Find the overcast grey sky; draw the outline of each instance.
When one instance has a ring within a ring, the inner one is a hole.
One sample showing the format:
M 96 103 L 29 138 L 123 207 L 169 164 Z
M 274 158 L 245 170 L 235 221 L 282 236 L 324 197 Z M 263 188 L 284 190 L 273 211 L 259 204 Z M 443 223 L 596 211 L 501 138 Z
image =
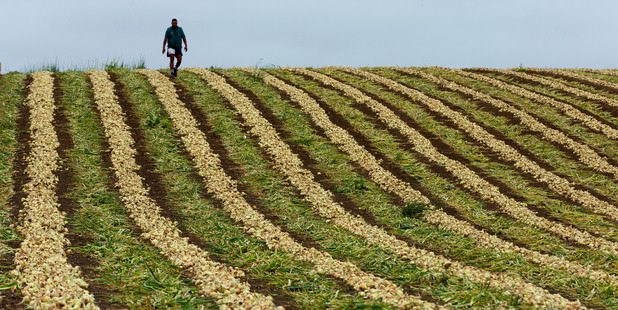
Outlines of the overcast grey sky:
M 96 1 L 56 0 L 0 0 L 0 11 L 3 29 L 0 39 L 0 59 L 3 73 L 57 61 L 61 67 L 67 68 L 118 59 L 131 63 L 143 56 L 149 69 L 167 68 L 168 59 L 161 53 L 164 32 L 173 18 L 177 18 L 187 37 L 189 50 L 184 54 L 183 67 L 291 66 L 318 67 L 333 65 L 350 66 L 421 66 L 510 68 L 522 65 L 533 67 L 561 67 L 616 68 L 618 63 L 618 1 L 612 0 L 390 0 L 273 0 L 141 1 L 119 0 Z

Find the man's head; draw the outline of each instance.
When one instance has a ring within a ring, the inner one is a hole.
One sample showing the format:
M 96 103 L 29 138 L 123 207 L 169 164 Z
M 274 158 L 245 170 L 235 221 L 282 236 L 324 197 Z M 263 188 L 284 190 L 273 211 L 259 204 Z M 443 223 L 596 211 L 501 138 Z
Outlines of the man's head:
M 173 28 L 177 28 L 177 19 L 173 18 L 171 23 Z

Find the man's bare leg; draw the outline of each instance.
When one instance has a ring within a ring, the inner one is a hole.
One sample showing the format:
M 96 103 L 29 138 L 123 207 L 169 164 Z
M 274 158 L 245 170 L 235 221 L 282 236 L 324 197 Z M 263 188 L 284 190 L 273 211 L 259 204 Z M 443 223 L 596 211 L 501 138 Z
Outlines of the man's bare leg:
M 174 55 L 171 55 L 169 56 L 170 60 L 170 72 L 173 72 L 174 68 Z
M 176 58 L 177 60 L 175 68 L 177 69 L 180 65 L 182 61 L 182 56 L 183 55 L 180 54 L 176 55 Z

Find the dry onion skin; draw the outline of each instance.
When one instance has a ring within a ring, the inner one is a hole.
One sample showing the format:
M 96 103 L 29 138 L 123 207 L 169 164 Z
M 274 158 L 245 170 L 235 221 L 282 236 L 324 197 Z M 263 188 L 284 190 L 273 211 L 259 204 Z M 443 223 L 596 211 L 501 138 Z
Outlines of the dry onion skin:
M 413 189 L 410 185 L 399 179 L 383 168 L 375 157 L 360 145 L 356 141 L 347 131 L 331 122 L 327 114 L 313 98 L 299 88 L 292 86 L 262 70 L 259 75 L 265 83 L 285 92 L 293 101 L 299 104 L 303 112 L 310 116 L 315 124 L 319 126 L 334 143 L 362 168 L 366 170 L 371 178 L 385 190 L 394 193 L 406 202 L 420 202 L 429 205 L 430 199 Z M 517 253 L 529 261 L 553 269 L 562 270 L 584 278 L 606 281 L 615 286 L 618 282 L 617 277 L 601 270 L 594 270 L 590 267 L 569 261 L 563 258 L 549 255 L 526 249 L 477 229 L 467 222 L 458 219 L 430 205 L 431 209 L 423 216 L 424 220 L 438 227 L 472 238 L 481 245 L 502 253 Z M 256 69 L 252 68 L 238 68 L 251 73 L 255 73 Z M 405 71 L 408 68 L 400 68 Z
M 94 97 L 101 116 L 106 136 L 110 145 L 112 162 L 122 200 L 130 215 L 143 232 L 143 237 L 151 242 L 156 247 L 173 263 L 187 269 L 201 292 L 216 299 L 221 309 L 274 309 L 281 308 L 274 305 L 271 297 L 252 292 L 248 283 L 238 280 L 245 275 L 242 271 L 208 259 L 208 253 L 194 245 L 189 243 L 188 238 L 180 236 L 181 232 L 176 226 L 177 224 L 160 215 L 160 208 L 150 196 L 141 178 L 137 172 L 140 168 L 134 157 L 137 151 L 133 147 L 134 143 L 120 106 L 114 93 L 114 85 L 109 79 L 107 72 L 98 70 L 88 70 L 94 90 Z
M 302 167 L 302 162 L 280 138 L 270 123 L 263 117 L 246 96 L 225 82 L 225 79 L 210 71 L 199 68 L 191 68 L 187 70 L 196 74 L 206 80 L 211 86 L 231 103 L 241 115 L 247 125 L 251 127 L 250 132 L 259 138 L 259 143 L 275 160 L 274 166 L 284 174 L 288 179 L 306 198 L 320 215 L 330 220 L 336 225 L 366 239 L 373 244 L 380 246 L 403 258 L 410 260 L 421 268 L 435 271 L 451 273 L 477 283 L 486 283 L 491 287 L 504 290 L 521 297 L 524 302 L 540 307 L 551 307 L 576 309 L 584 307 L 578 301 L 572 302 L 557 294 L 553 294 L 522 279 L 489 272 L 455 262 L 425 250 L 415 248 L 389 234 L 381 228 L 368 224 L 361 218 L 350 214 L 332 199 L 332 194 L 324 189 L 315 181 L 312 173 Z M 285 69 L 309 72 L 309 70 L 298 68 L 287 68 Z
M 23 301 L 29 308 L 40 309 L 97 309 L 93 295 L 86 290 L 87 284 L 82 278 L 79 267 L 68 264 L 64 247 L 69 245 L 69 241 L 63 235 L 68 232 L 65 226 L 65 215 L 59 211 L 56 190 L 58 179 L 53 173 L 59 168 L 59 155 L 56 148 L 60 145 L 53 124 L 54 116 L 53 79 L 52 72 L 40 71 L 32 74 L 33 81 L 29 86 L 30 91 L 26 104 L 30 109 L 31 150 L 27 157 L 26 173 L 30 180 L 23 189 L 26 193 L 19 216 L 18 230 L 24 238 L 14 257 L 15 268 L 12 272 L 22 287 Z
M 190 112 L 178 98 L 173 83 L 162 74 L 151 70 L 136 70 L 148 77 L 150 82 L 169 115 L 186 148 L 191 155 L 199 174 L 203 177 L 208 190 L 217 198 L 221 200 L 225 211 L 235 220 L 242 223 L 247 232 L 259 239 L 265 241 L 269 248 L 290 253 L 296 259 L 314 264 L 317 272 L 341 279 L 358 291 L 361 296 L 381 301 L 403 309 L 442 309 L 443 307 L 430 302 L 424 301 L 417 297 L 405 294 L 402 289 L 390 281 L 365 272 L 350 262 L 344 262 L 334 259 L 328 253 L 312 248 L 306 248 L 297 242 L 267 219 L 246 201 L 242 193 L 238 191 L 236 183 L 222 168 L 218 156 L 212 152 L 203 132 L 198 129 L 196 120 L 192 117 Z M 213 88 L 223 92 L 225 98 L 234 100 L 235 93 L 233 88 L 220 89 L 225 84 L 219 84 Z M 199 74 L 203 70 L 190 68 L 186 70 Z

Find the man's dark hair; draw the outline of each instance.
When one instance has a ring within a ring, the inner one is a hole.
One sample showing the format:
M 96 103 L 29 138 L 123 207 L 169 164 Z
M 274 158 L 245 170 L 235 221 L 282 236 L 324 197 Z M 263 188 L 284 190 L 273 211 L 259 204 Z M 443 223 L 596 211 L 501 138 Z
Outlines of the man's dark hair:
M 173 21 L 171 22 L 176 21 L 178 20 L 175 18 L 171 20 Z

